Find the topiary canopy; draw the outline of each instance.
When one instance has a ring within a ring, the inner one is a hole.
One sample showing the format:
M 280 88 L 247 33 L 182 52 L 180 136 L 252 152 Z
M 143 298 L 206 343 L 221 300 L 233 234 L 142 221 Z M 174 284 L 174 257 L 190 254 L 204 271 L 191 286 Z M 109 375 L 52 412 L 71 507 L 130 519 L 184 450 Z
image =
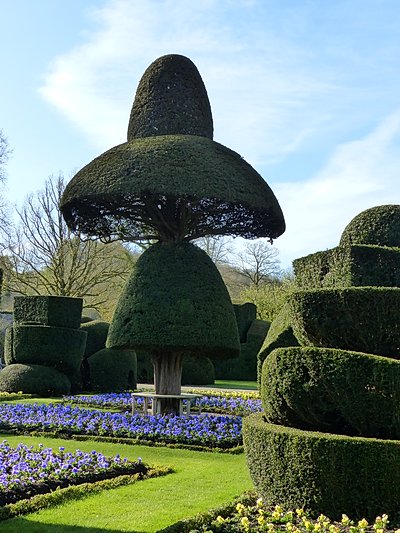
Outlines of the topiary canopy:
M 148 68 L 139 84 L 130 119 L 127 142 L 117 146 L 101 155 L 78 172 L 68 185 L 61 201 L 61 210 L 71 229 L 105 239 L 120 238 L 124 240 L 157 239 L 168 241 L 189 240 L 212 234 L 241 236 L 247 238 L 265 237 L 276 238 L 285 231 L 285 223 L 281 209 L 272 191 L 260 175 L 237 153 L 212 140 L 213 130 L 211 111 L 205 87 L 195 66 L 187 57 L 169 54 L 158 59 Z

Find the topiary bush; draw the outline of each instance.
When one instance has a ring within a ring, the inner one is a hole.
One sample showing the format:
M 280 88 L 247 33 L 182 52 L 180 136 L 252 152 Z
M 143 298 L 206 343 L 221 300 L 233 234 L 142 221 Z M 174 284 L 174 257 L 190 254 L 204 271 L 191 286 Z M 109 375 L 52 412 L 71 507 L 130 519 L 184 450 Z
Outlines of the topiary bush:
M 17 296 L 14 300 L 14 325 L 33 324 L 38 324 L 63 328 L 78 329 L 80 325 L 83 301 L 83 298 L 77 298 L 57 296 Z
M 69 394 L 71 390 L 71 384 L 67 376 L 53 368 L 40 365 L 30 364 L 11 364 L 0 370 L 0 392 L 16 392 L 23 391 L 24 393 L 47 397 L 54 396 L 61 396 L 65 394 Z
M 261 386 L 261 397 L 265 415 L 269 422 L 293 427 L 344 434 L 384 438 L 400 439 L 400 362 L 388 358 L 337 349 L 306 347 L 276 348 L 263 363 Z
M 365 210 L 352 219 L 343 232 L 340 241 L 340 246 L 359 244 L 366 244 L 400 248 L 400 205 L 381 205 Z
M 13 361 L 20 363 L 45 365 L 54 368 L 70 376 L 74 375 L 80 368 L 85 348 L 86 339 L 87 333 L 83 331 L 50 326 L 30 325 L 21 325 L 13 327 Z
M 355 517 L 371 519 L 383 513 L 390 515 L 398 514 L 398 503 L 400 499 L 400 441 L 371 439 L 307 431 L 266 423 L 263 413 L 243 417 L 243 437 L 250 474 L 257 490 L 267 505 L 279 504 L 288 509 L 304 508 L 314 516 L 324 514 L 334 519 L 340 519 L 342 513 Z
M 301 345 L 328 347 L 334 347 L 396 358 L 400 358 L 400 288 L 360 287 L 353 287 L 345 289 L 325 289 L 293 292 L 288 298 L 289 319 L 295 335 Z
M 182 385 L 210 385 L 214 384 L 215 374 L 214 366 L 211 360 L 208 358 L 188 356 L 184 356 L 182 372 L 182 379 L 181 381 Z
M 110 324 L 107 322 L 100 320 L 93 320 L 86 322 L 82 323 L 80 329 L 87 333 L 86 344 L 84 355 L 84 358 L 86 358 L 105 347 Z
M 99 392 L 114 392 L 135 389 L 137 384 L 136 379 L 136 356 L 135 352 L 131 350 L 113 349 L 106 348 L 99 351 L 87 358 L 90 374 L 90 387 L 92 391 Z

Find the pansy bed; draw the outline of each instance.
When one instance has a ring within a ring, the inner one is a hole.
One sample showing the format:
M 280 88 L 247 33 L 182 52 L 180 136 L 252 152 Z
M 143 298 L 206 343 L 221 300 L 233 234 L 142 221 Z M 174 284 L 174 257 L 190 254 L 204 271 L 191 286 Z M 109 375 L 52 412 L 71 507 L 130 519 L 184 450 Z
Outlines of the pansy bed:
M 262 408 L 261 400 L 256 393 L 228 393 L 210 394 L 203 390 L 201 398 L 194 398 L 191 402 L 191 410 L 194 411 L 201 409 L 202 412 L 241 416 L 263 411 Z M 123 393 L 109 393 L 89 395 L 81 395 L 65 396 L 63 399 L 64 403 L 78 405 L 117 410 L 130 411 L 131 407 L 131 396 L 129 392 Z M 143 403 L 143 399 L 137 397 L 136 401 L 139 406 Z M 197 393 L 199 391 L 192 391 Z
M 238 416 L 216 415 L 210 416 L 199 415 L 185 416 L 167 415 L 145 416 L 138 414 L 133 415 L 81 408 L 76 406 L 57 404 L 1 404 L 0 409 L 0 426 L 3 430 L 53 432 L 67 437 L 86 435 L 92 436 L 133 439 L 140 442 L 153 443 L 195 445 L 208 448 L 227 449 L 234 448 L 242 444 L 242 418 Z
M 124 459 L 117 455 L 113 457 L 107 457 L 94 450 L 88 453 L 77 450 L 73 452 L 68 452 L 61 446 L 57 451 L 40 445 L 36 448 L 22 444 L 12 448 L 5 440 L 0 444 L 0 507 L 33 497 L 39 494 L 45 494 L 61 488 L 104 480 L 126 475 L 133 476 L 137 479 L 143 478 L 149 472 L 149 468 L 139 460 L 135 462 Z

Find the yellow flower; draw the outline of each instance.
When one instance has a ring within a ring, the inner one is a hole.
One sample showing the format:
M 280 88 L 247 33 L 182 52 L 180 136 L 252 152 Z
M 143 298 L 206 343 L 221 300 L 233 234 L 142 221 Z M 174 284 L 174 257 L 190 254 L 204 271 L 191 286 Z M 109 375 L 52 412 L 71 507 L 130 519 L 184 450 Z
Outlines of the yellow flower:
M 336 526 L 333 524 L 332 523 L 329 527 L 329 529 L 330 533 L 339 533 L 340 529 Z
M 317 522 L 314 526 L 314 531 L 318 531 L 317 532 L 321 530 L 321 524 Z
M 248 531 L 250 526 L 248 517 L 244 516 L 243 518 L 242 516 L 241 523 L 242 527 L 246 530 L 244 531 Z
M 265 523 L 265 519 L 263 515 L 259 515 L 261 516 L 258 516 L 257 520 L 259 525 L 263 525 Z
M 222 516 L 218 515 L 220 516 L 217 516 L 216 521 L 217 522 L 220 524 L 224 523 L 225 521 L 225 520 Z
M 242 515 L 243 514 L 245 510 L 245 506 L 243 504 L 239 503 L 236 506 L 236 511 L 237 511 L 239 515 Z
M 296 513 L 298 517 L 302 517 L 304 514 L 304 510 L 299 508 L 297 510 L 296 508 Z
M 389 522 L 388 517 L 388 515 L 387 514 L 383 514 L 382 517 L 382 522 L 387 523 Z
M 364 518 L 358 522 L 358 526 L 363 529 L 367 528 L 368 526 L 368 521 Z
M 286 525 L 286 530 L 290 532 L 292 532 L 294 527 L 292 523 L 291 522 L 287 522 Z
M 349 518 L 346 514 L 342 514 L 342 516 L 341 523 L 346 526 L 350 524 L 350 522 L 351 522 Z
M 283 510 L 281 506 L 280 505 L 276 505 L 275 507 L 275 511 L 280 513 L 281 515 L 283 512 Z
M 258 508 L 263 507 L 263 502 L 262 498 L 258 498 L 256 502 L 257 509 Z

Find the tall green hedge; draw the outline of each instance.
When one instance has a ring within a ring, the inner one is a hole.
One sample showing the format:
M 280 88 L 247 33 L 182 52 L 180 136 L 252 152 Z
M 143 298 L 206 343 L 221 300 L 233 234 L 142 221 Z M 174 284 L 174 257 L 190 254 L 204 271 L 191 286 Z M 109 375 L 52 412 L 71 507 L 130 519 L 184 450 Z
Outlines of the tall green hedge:
M 340 519 L 343 512 L 352 517 L 372 519 L 383 513 L 394 516 L 398 514 L 400 495 L 400 442 L 397 441 L 337 435 L 307 431 L 266 423 L 262 413 L 248 416 L 243 419 L 243 436 L 246 455 L 251 476 L 257 490 L 267 504 L 275 505 L 278 503 L 288 509 L 303 508 L 316 516 L 322 513 L 334 519 Z
M 261 395 L 265 416 L 270 422 L 294 427 L 344 434 L 384 438 L 400 439 L 400 361 L 362 353 L 326 348 L 292 347 L 294 348 L 279 348 L 273 351 L 264 362 L 262 372 Z
M 302 345 L 340 348 L 396 358 L 400 358 L 400 288 L 362 287 L 353 287 L 345 289 L 323 289 L 308 291 L 299 291 L 291 294 L 288 298 L 289 319 L 295 335 Z
M 53 368 L 47 367 L 42 365 L 28 364 L 10 364 L 1 370 L 0 375 L 0 392 L 16 392 L 23 391 L 24 393 L 47 397 L 48 396 L 60 396 L 70 393 L 71 389 L 71 384 L 67 376 Z
M 136 355 L 134 351 L 130 350 L 108 349 L 106 348 L 99 351 L 87 358 L 90 375 L 90 390 L 97 392 L 115 392 L 135 389 L 137 384 L 136 377 L 137 370 L 136 363 Z
M 299 289 L 334 288 L 356 286 L 369 286 L 396 287 L 400 286 L 400 248 L 391 248 L 382 246 L 358 245 L 340 246 L 332 249 L 319 252 L 294 260 L 293 265 L 297 285 Z
M 78 329 L 80 325 L 83 301 L 83 298 L 77 298 L 57 296 L 17 296 L 14 300 L 14 325 L 33 324 L 66 328 Z
M 233 357 L 239 355 L 239 337 L 234 312 L 227 289 L 217 269 L 207 254 L 191 243 L 184 242 L 173 244 L 154 244 L 141 255 L 118 303 L 110 328 L 107 341 L 107 347 L 128 347 L 149 351 L 170 350 L 183 352 L 188 354 L 221 357 Z
M 85 359 L 86 358 L 105 347 L 110 324 L 107 322 L 100 320 L 90 320 L 90 321 L 82 323 L 80 329 L 87 333 L 86 344 L 84 355 Z
M 215 370 L 212 361 L 208 358 L 196 356 L 197 357 L 189 356 L 184 356 L 182 371 L 182 379 L 181 381 L 182 385 L 210 385 L 214 384 L 215 376 Z

